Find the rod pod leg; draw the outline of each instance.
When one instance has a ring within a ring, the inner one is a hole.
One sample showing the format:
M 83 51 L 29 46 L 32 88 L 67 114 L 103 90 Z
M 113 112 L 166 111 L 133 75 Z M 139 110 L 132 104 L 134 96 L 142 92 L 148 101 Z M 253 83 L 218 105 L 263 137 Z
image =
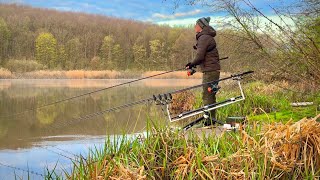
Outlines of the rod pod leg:
M 209 112 L 205 111 L 207 112 L 204 112 L 203 116 L 190 123 L 183 127 L 184 132 L 185 131 L 189 129 L 198 123 L 205 119 L 206 120 L 210 118 L 210 116 Z M 223 125 L 224 123 L 215 119 L 216 118 L 212 118 L 211 120 L 213 124 L 216 123 Z

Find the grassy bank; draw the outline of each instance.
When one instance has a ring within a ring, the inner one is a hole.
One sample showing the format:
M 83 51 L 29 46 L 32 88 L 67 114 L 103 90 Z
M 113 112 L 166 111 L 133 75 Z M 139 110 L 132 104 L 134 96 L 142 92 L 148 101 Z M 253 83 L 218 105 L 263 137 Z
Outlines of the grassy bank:
M 12 72 L 6 69 L 2 68 L 0 70 L 0 79 L 130 79 L 151 76 L 161 73 L 165 71 L 149 71 L 145 72 L 127 71 L 113 71 L 109 70 L 99 71 L 74 70 L 66 71 L 55 71 L 43 70 L 28 72 Z M 196 78 L 202 78 L 202 73 L 197 73 L 192 76 L 188 77 L 186 71 L 179 71 L 155 77 L 153 78 L 170 79 L 175 79 Z
M 272 84 L 266 84 L 262 82 L 257 81 L 253 82 L 247 82 L 242 85 L 246 100 L 217 109 L 217 119 L 224 121 L 229 117 L 245 117 L 250 120 L 265 122 L 287 122 L 288 120 L 297 121 L 305 117 L 315 117 L 320 111 L 320 91 L 316 89 L 312 91 L 298 88 L 297 86 L 290 86 L 290 88 L 286 82 L 275 82 Z M 240 95 L 239 87 L 235 85 L 235 82 L 224 82 L 220 84 L 221 88 L 217 94 L 217 101 L 221 102 L 232 97 L 235 97 Z M 193 95 L 187 94 L 183 94 L 178 98 L 180 102 L 184 102 L 180 99 L 188 99 L 187 103 L 192 103 L 191 107 L 198 108 L 203 106 L 202 101 L 202 93 L 199 91 L 194 91 Z M 307 102 L 313 102 L 314 105 L 302 107 L 295 107 L 291 106 L 291 103 L 298 102 Z M 175 106 L 186 107 L 184 104 L 179 103 Z M 184 112 L 183 108 L 179 108 Z M 180 112 L 176 114 L 182 113 Z
M 219 109 L 217 113 L 217 119 L 225 119 L 229 116 L 247 116 L 247 118 L 255 121 L 274 122 L 285 122 L 289 120 L 297 121 L 305 117 L 315 117 L 319 112 L 320 98 L 320 93 L 319 89 L 310 90 L 302 89 L 297 86 L 290 86 L 285 82 L 275 82 L 272 84 L 264 84 L 263 82 L 255 81 L 256 82 L 247 83 L 243 85 L 244 92 L 246 97 L 246 99 L 242 102 L 227 106 Z M 235 96 L 240 93 L 233 89 L 227 89 L 221 90 L 218 94 L 218 102 L 229 97 Z M 301 107 L 295 107 L 291 106 L 291 103 L 296 102 L 306 102 L 306 101 L 315 103 L 311 106 Z
M 187 131 L 189 139 L 186 139 L 184 133 L 164 127 L 154 128 L 156 127 L 149 128 L 146 134 L 139 137 L 133 138 L 124 135 L 111 139 L 107 139 L 104 149 L 92 149 L 90 153 L 86 159 L 81 158 L 74 162 L 74 166 L 71 173 L 66 173 L 67 179 L 280 179 L 316 179 L 320 177 L 320 123 L 312 119 L 304 119 L 295 123 L 277 124 L 259 124 L 252 122 L 248 123 L 246 127 L 238 133 L 230 132 L 224 132 L 220 137 L 213 134 L 196 134 L 192 131 Z
M 286 84 L 278 83 L 266 85 L 260 82 L 252 82 L 244 85 L 246 100 L 236 104 L 220 108 L 217 115 L 219 120 L 224 120 L 229 116 L 247 116 L 246 124 L 237 132 L 225 132 L 218 136 L 213 132 L 208 134 L 196 132 L 192 129 L 186 132 L 177 130 L 164 125 L 159 125 L 160 120 L 147 118 L 148 125 L 145 133 L 134 137 L 128 135 L 116 136 L 108 136 L 103 149 L 91 149 L 86 158 L 75 159 L 72 172 L 64 175 L 69 179 L 315 179 L 320 178 L 320 115 L 318 110 L 319 100 L 317 91 L 305 93 L 289 91 L 282 88 Z M 238 94 L 233 85 L 225 85 L 225 89 L 221 89 L 217 96 L 219 101 Z M 290 102 L 313 101 L 315 105 L 297 108 L 291 107 Z M 195 92 L 195 99 L 192 106 L 201 106 L 201 96 L 200 92 Z

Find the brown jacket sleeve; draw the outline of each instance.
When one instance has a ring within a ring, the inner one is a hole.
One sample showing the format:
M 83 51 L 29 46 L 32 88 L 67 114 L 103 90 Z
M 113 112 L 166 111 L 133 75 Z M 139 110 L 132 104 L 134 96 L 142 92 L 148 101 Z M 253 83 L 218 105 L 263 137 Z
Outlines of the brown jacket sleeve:
M 201 62 L 205 60 L 205 58 L 210 41 L 211 36 L 207 35 L 201 35 L 198 40 L 197 45 L 197 51 L 195 59 L 192 61 L 192 65 L 197 65 L 201 64 Z

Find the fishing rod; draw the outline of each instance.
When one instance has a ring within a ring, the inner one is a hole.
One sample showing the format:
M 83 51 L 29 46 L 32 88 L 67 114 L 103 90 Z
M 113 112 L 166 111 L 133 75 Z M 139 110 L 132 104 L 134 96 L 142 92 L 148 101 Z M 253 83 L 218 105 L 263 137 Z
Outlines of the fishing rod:
M 1 118 L 5 118 L 12 117 L 23 114 L 29 112 L 33 111 L 46 107 L 54 105 L 60 103 L 68 101 L 81 97 L 93 94 L 99 92 L 103 91 L 117 87 L 125 85 L 139 81 L 143 80 L 148 79 L 166 74 L 167 74 L 178 71 L 185 70 L 185 68 L 181 68 L 173 70 L 172 70 L 149 76 L 144 77 L 140 78 L 130 81 L 123 83 L 99 89 L 85 93 L 59 100 L 52 102 L 39 106 L 29 109 L 27 109 L 24 111 L 8 115 L 4 116 L 1 116 Z M 218 60 L 224 60 L 230 58 L 228 57 L 223 57 Z M 189 73 L 188 72 L 188 76 L 192 75 L 195 71 L 193 73 L 189 75 Z
M 51 130 L 59 128 L 64 126 L 69 125 L 89 119 L 107 113 L 112 112 L 136 105 L 144 103 L 156 102 L 156 105 L 167 105 L 171 103 L 172 101 L 172 95 L 200 87 L 210 84 L 215 84 L 221 81 L 224 81 L 230 79 L 238 78 L 248 74 L 253 73 L 253 71 L 247 71 L 239 74 L 236 74 L 217 80 L 207 82 L 197 85 L 189 87 L 163 94 L 156 95 L 152 95 L 152 97 L 151 97 L 133 102 L 114 107 L 100 111 L 96 112 L 74 119 L 69 120 L 57 125 L 53 127 L 50 127 Z
M 117 87 L 129 84 L 135 82 L 154 77 L 170 73 L 177 71 L 183 70 L 186 68 L 179 68 L 181 69 L 172 70 L 149 76 L 137 79 L 123 83 L 99 89 L 85 93 L 59 100 L 52 102 L 36 107 L 30 109 L 26 109 L 25 111 L 20 112 L 5 116 L 1 116 L 1 118 L 13 117 L 19 115 L 29 112 L 33 111 L 46 107 L 54 105 L 60 103 L 75 99 L 81 97 L 93 94 L 99 92 L 103 91 Z
M 240 82 L 241 78 L 244 74 L 244 73 L 240 76 L 235 76 L 231 78 L 234 80 L 236 80 L 240 90 L 240 96 L 233 97 L 228 99 L 221 102 L 211 104 L 207 105 L 204 106 L 195 110 L 187 111 L 189 112 L 184 112 L 174 116 L 171 116 L 170 112 L 169 111 L 169 104 L 167 104 L 167 109 L 168 115 L 170 122 L 172 122 L 184 119 L 189 117 L 194 116 L 201 113 L 206 113 L 210 111 L 211 110 L 215 109 L 231 104 L 244 100 L 245 100 L 245 96 Z M 217 84 L 212 84 L 216 87 L 211 88 L 210 86 L 208 89 L 209 93 L 215 93 L 221 88 L 217 87 Z M 253 73 L 253 71 L 247 71 L 249 72 L 245 72 L 245 74 Z M 209 117 L 204 117 L 207 118 Z

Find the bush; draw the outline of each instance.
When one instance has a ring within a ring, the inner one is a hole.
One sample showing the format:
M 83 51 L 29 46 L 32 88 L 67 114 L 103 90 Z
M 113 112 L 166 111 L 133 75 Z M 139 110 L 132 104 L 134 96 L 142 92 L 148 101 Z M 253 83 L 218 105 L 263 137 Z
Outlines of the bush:
M 33 60 L 10 60 L 6 63 L 5 68 L 6 68 L 10 70 L 12 72 L 28 72 L 33 71 L 46 69 L 46 66 L 43 65 Z

